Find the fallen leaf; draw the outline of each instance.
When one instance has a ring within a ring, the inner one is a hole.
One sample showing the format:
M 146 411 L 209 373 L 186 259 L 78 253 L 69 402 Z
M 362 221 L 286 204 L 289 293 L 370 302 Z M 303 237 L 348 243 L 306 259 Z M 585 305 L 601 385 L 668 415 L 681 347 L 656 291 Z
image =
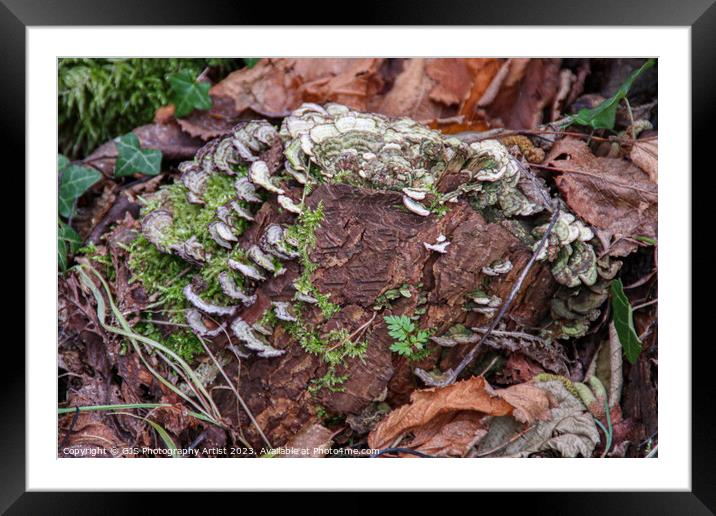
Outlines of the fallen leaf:
M 317 423 L 311 423 L 302 428 L 300 432 L 290 439 L 285 446 L 290 452 L 280 456 L 286 458 L 324 458 L 328 455 L 321 452 L 330 449 L 332 444 L 333 431 L 330 430 Z
M 237 70 L 211 88 L 212 108 L 205 112 L 196 112 L 178 121 L 183 130 L 192 136 L 206 140 L 223 134 L 241 119 L 270 118 L 281 118 L 304 102 L 340 102 L 358 110 L 366 110 L 368 101 L 378 93 L 384 84 L 379 72 L 384 59 L 262 59 L 254 67 Z
M 638 244 L 626 239 L 641 236 L 656 238 L 657 228 L 657 187 L 644 172 L 629 161 L 619 158 L 600 158 L 594 156 L 585 142 L 572 138 L 566 138 L 556 142 L 544 162 L 557 172 L 562 172 L 556 178 L 556 184 L 571 210 L 588 223 L 616 238 L 614 242 L 607 251 L 611 256 L 625 256 L 635 249 Z
M 542 122 L 544 109 L 551 105 L 559 87 L 559 78 L 560 59 L 521 59 L 509 59 L 503 66 L 476 105 L 477 116 L 484 116 L 490 125 L 515 129 L 529 129 L 537 127 Z
M 654 183 L 658 183 L 658 139 L 637 140 L 633 145 L 629 155 L 632 162 L 640 168 L 648 175 L 650 180 Z
M 609 339 L 601 344 L 590 365 L 585 376 L 585 381 L 588 381 L 591 376 L 596 376 L 604 385 L 607 390 L 609 407 L 614 407 L 619 403 L 623 384 L 622 355 L 622 346 L 617 333 L 614 323 L 609 324 Z
M 413 440 L 404 446 L 439 456 L 462 456 L 484 434 L 487 427 L 483 422 L 484 416 L 502 416 L 515 414 L 521 421 L 532 421 L 543 414 L 550 407 L 546 393 L 531 385 L 515 386 L 495 392 L 482 377 L 473 377 L 448 386 L 414 391 L 409 404 L 393 411 L 369 433 L 368 441 L 369 447 L 378 449 L 389 447 L 396 439 L 408 433 L 413 433 Z
M 475 119 L 474 104 L 484 93 L 501 66 L 502 60 L 491 58 L 457 59 L 439 58 L 435 59 L 414 59 L 406 60 L 402 72 L 396 77 L 393 87 L 386 93 L 382 102 L 375 107 L 377 111 L 390 116 L 408 116 L 418 120 L 435 122 L 441 118 L 458 116 L 455 122 L 461 125 L 470 123 Z M 452 134 L 460 129 L 450 128 L 449 124 L 441 124 L 441 128 Z
M 538 374 L 545 372 L 543 368 L 537 363 L 520 353 L 510 353 L 506 363 L 502 370 L 498 372 L 497 376 L 502 384 L 514 384 L 526 382 L 530 380 Z
M 412 59 L 405 62 L 403 70 L 396 78 L 393 87 L 386 95 L 377 108 L 378 112 L 391 116 L 406 116 L 421 120 L 429 120 L 442 117 L 442 106 L 430 101 L 429 96 L 434 86 L 434 82 L 426 73 L 425 68 L 427 63 L 425 59 Z
M 591 457 L 600 437 L 593 418 L 579 399 L 570 392 L 562 381 L 553 380 L 545 382 L 538 382 L 532 385 L 550 395 L 553 401 L 547 417 L 535 423 L 525 431 L 520 423 L 513 417 L 499 417 L 492 420 L 488 434 L 480 441 L 477 451 L 477 456 L 486 457 L 526 457 L 532 454 L 549 450 L 557 451 L 563 457 Z

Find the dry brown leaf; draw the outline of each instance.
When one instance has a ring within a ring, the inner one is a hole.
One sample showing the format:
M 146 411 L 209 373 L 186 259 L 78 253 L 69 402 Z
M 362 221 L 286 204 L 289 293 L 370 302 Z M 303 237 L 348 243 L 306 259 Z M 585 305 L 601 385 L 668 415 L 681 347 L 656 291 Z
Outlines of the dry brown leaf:
M 328 75 L 307 83 L 298 91 L 302 94 L 302 100 L 312 102 L 323 103 L 329 101 L 341 103 L 358 110 L 364 111 L 368 109 L 368 104 L 380 91 L 384 85 L 383 80 L 379 72 L 384 59 L 369 59 L 345 60 L 349 61 L 340 72 L 333 76 Z
M 658 139 L 648 140 L 637 140 L 632 147 L 629 156 L 633 163 L 646 172 L 652 182 L 658 183 Z
M 497 375 L 501 384 L 508 384 L 510 385 L 525 382 L 530 380 L 536 375 L 545 372 L 541 366 L 531 359 L 520 353 L 510 353 L 504 367 Z
M 404 62 L 402 72 L 398 75 L 392 88 L 380 104 L 374 107 L 377 111 L 390 116 L 407 116 L 436 124 L 441 118 L 456 117 L 452 122 L 460 126 L 469 126 L 474 119 L 474 105 L 483 94 L 500 68 L 502 60 L 493 58 L 458 59 L 452 58 L 437 58 L 435 59 L 411 59 Z M 451 123 L 442 123 L 439 127 L 451 134 L 465 129 L 451 128 Z M 485 126 L 481 124 L 478 130 L 482 130 Z
M 412 448 L 429 455 L 445 457 L 463 457 L 469 449 L 487 434 L 487 426 L 485 421 L 484 414 L 477 412 L 463 411 L 455 413 L 451 413 L 435 418 L 427 425 L 416 430 L 413 438 L 410 444 Z M 405 454 L 405 457 L 415 457 L 412 455 Z
M 443 109 L 441 105 L 431 101 L 429 96 L 436 83 L 426 74 L 427 59 L 412 59 L 405 62 L 403 70 L 395 80 L 393 88 L 387 93 L 377 109 L 381 113 L 390 116 L 406 116 L 420 120 L 429 120 L 441 118 Z
M 523 385 L 535 387 L 551 398 L 551 407 L 545 416 L 525 429 L 514 417 L 497 417 L 492 419 L 488 433 L 478 445 L 477 456 L 504 457 L 527 457 L 534 453 L 554 450 L 564 457 L 591 457 L 600 437 L 592 416 L 586 409 L 580 400 L 570 392 L 561 381 L 554 380 Z
M 549 400 L 544 391 L 532 384 L 525 383 L 511 386 L 505 389 L 496 390 L 495 393 L 514 407 L 512 415 L 516 420 L 523 423 L 530 424 L 540 419 L 543 419 L 550 406 Z
M 558 91 L 560 59 L 520 59 L 509 59 L 497 74 L 476 106 L 490 125 L 515 129 L 536 127 L 542 122 L 543 112 L 547 106 L 550 106 Z
M 307 425 L 298 433 L 290 439 L 285 447 L 289 449 L 289 453 L 282 455 L 282 457 L 289 458 L 325 458 L 327 455 L 321 451 L 330 449 L 332 442 L 333 432 L 317 423 L 312 423 Z
M 541 416 L 550 406 L 545 392 L 531 385 L 513 386 L 507 389 L 494 391 L 482 377 L 473 377 L 442 388 L 431 388 L 413 392 L 410 403 L 390 413 L 369 435 L 368 443 L 371 448 L 388 448 L 397 438 L 411 432 L 414 437 L 408 445 L 419 451 L 440 456 L 461 456 L 487 432 L 483 420 L 484 416 L 502 416 L 514 414 L 522 421 L 532 421 Z
M 614 242 L 608 251 L 612 256 L 625 256 L 635 249 L 637 244 L 625 238 L 640 236 L 655 238 L 657 229 L 657 186 L 643 171 L 627 160 L 616 158 L 602 158 L 594 156 L 585 142 L 571 138 L 566 138 L 556 143 L 546 158 L 545 163 L 563 173 L 556 178 L 556 183 L 571 210 L 587 222 L 608 235 L 613 236 Z
M 357 59 L 263 59 L 252 68 L 245 68 L 235 71 L 211 88 L 212 108 L 204 112 L 195 112 L 177 122 L 189 134 L 206 140 L 224 133 L 240 120 L 260 117 L 269 118 L 280 118 L 306 101 L 322 103 L 330 101 L 339 102 L 360 110 L 366 110 L 368 101 L 378 93 L 384 84 L 379 71 L 384 60 L 375 58 Z

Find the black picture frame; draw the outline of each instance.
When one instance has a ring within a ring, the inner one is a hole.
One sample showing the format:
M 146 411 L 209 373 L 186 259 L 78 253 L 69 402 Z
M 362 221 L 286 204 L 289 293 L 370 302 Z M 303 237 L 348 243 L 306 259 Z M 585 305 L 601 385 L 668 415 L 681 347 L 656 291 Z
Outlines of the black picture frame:
M 216 0 L 191 1 L 185 0 L 114 0 L 43 1 L 39 0 L 0 0 L 0 65 L 3 73 L 0 117 L 3 143 L 19 160 L 14 170 L 24 170 L 25 114 L 22 101 L 25 91 L 25 27 L 49 25 L 200 25 L 295 24 L 302 22 L 314 25 L 322 21 L 355 25 L 569 25 L 690 26 L 692 42 L 692 126 L 693 168 L 712 163 L 710 139 L 713 134 L 716 76 L 716 0 L 683 0 L 677 3 L 666 0 L 606 0 L 575 3 L 565 0 L 526 3 L 518 0 L 434 2 L 396 1 L 389 4 L 361 0 L 362 9 L 337 9 L 335 3 L 319 2 L 274 5 Z M 692 492 L 546 493 L 509 494 L 509 508 L 515 510 L 521 506 L 536 514 L 716 514 L 716 443 L 714 421 L 716 391 L 711 380 L 714 354 L 710 340 L 695 342 L 692 348 Z M 0 394 L 0 509 L 10 514 L 65 514 L 141 512 L 147 497 L 132 493 L 25 493 L 25 449 L 32 444 L 25 441 L 25 354 L 22 348 L 8 339 L 4 351 L 4 363 L 13 365 L 2 369 L 3 388 Z M 186 510 L 191 499 L 207 506 L 195 496 L 179 496 L 175 492 L 162 501 L 164 512 L 172 511 L 171 504 L 179 502 Z M 505 494 L 482 494 L 474 507 L 484 507 L 488 495 L 494 503 L 505 503 Z M 694 271 L 710 269 L 701 257 L 691 257 Z M 16 187 L 24 191 L 23 175 L 15 173 Z M 374 504 L 370 499 L 361 498 L 361 506 Z M 218 509 L 217 501 L 213 497 L 210 504 Z M 689 342 L 677 343 L 687 349 Z M 701 173 L 714 169 L 712 164 Z

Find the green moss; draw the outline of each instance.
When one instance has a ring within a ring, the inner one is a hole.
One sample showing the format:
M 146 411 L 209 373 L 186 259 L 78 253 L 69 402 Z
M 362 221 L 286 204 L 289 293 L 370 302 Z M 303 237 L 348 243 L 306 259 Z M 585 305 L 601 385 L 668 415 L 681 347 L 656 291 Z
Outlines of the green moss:
M 178 354 L 187 361 L 192 361 L 194 357 L 204 352 L 201 342 L 191 330 L 183 328 L 173 328 L 164 331 L 160 328 L 171 328 L 167 326 L 160 326 L 148 321 L 142 321 L 135 325 L 134 330 L 138 333 L 144 336 L 164 344 Z M 151 318 L 151 313 L 146 316 Z
M 116 272 L 111 257 L 106 252 L 101 254 L 99 250 L 91 241 L 89 244 L 77 250 L 77 255 L 83 255 L 92 262 L 92 265 L 96 268 L 112 283 L 116 278 Z
M 153 120 L 156 109 L 168 103 L 169 83 L 166 76 L 184 69 L 196 77 L 206 66 L 213 66 L 220 76 L 237 67 L 238 63 L 235 59 L 125 58 L 98 59 L 78 58 L 63 58 L 58 61 L 58 102 L 59 146 L 62 153 L 74 158 L 84 156 L 92 151 L 99 145 L 138 126 L 149 123 Z
M 159 193 L 145 202 L 143 214 L 162 208 L 172 212 L 173 224 L 167 235 L 165 245 L 182 242 L 194 235 L 211 256 L 202 267 L 193 266 L 175 255 L 162 253 L 141 234 L 127 248 L 129 256 L 128 265 L 133 274 L 132 281 L 139 281 L 150 296 L 156 296 L 156 303 L 167 316 L 167 321 L 185 325 L 184 312 L 190 305 L 182 292 L 194 276 L 199 275 L 206 285 L 201 295 L 206 301 L 222 305 L 229 305 L 235 302 L 223 293 L 218 279 L 220 272 L 229 272 L 238 286 L 243 286 L 244 278 L 227 267 L 228 258 L 239 259 L 244 253 L 238 246 L 233 250 L 228 250 L 217 245 L 208 232 L 208 224 L 216 219 L 216 208 L 235 199 L 234 178 L 216 173 L 208 179 L 203 205 L 190 204 L 187 200 L 187 189 L 182 183 L 176 183 L 163 187 Z M 145 324 L 138 327 L 137 331 L 153 338 L 162 337 L 160 341 L 190 361 L 203 348 L 200 341 L 190 330 L 173 327 L 167 332 L 158 331 L 156 324 Z M 241 234 L 248 225 L 247 221 L 237 218 L 234 222 L 236 233 Z
M 311 280 L 312 275 L 319 266 L 310 260 L 310 253 L 316 244 L 316 232 L 324 217 L 323 203 L 321 201 L 314 211 L 306 207 L 295 224 L 288 229 L 288 237 L 298 242 L 297 249 L 299 253 L 299 261 L 302 268 L 301 276 L 296 280 L 295 284 L 298 291 L 315 297 L 323 315 L 328 320 L 341 310 L 338 305 L 330 302 L 329 295 L 321 293 Z

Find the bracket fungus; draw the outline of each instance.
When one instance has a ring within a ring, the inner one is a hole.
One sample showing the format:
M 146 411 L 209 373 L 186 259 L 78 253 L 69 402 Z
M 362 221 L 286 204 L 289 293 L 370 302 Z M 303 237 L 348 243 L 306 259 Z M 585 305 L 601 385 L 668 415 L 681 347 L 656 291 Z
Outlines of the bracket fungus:
M 315 236 L 296 238 L 304 217 L 315 212 L 308 199 L 320 184 L 342 184 L 368 192 L 381 192 L 392 210 L 397 205 L 408 225 L 418 228 L 439 225 L 439 237 L 421 235 L 416 246 L 438 264 L 460 254 L 459 231 L 440 222 L 441 214 L 458 207 L 488 214 L 528 249 L 548 230 L 544 221 L 550 195 L 544 184 L 534 180 L 522 162 L 497 140 L 485 140 L 470 144 L 428 128 L 411 119 L 357 112 L 338 104 L 316 105 L 307 102 L 283 119 L 279 129 L 265 121 L 242 122 L 226 134 L 206 144 L 192 159 L 178 166 L 187 204 L 203 211 L 184 226 L 178 227 L 180 215 L 168 196 L 158 191 L 142 218 L 142 233 L 159 252 L 172 254 L 187 262 L 194 275 L 215 278 L 215 287 L 205 289 L 201 280 L 188 284 L 183 292 L 191 307 L 186 317 L 191 329 L 205 338 L 216 334 L 205 325 L 204 315 L 216 317 L 249 349 L 265 359 L 282 355 L 286 350 L 272 347 L 273 331 L 246 315 L 259 306 L 268 307 L 277 324 L 301 326 L 293 335 L 306 335 L 299 307 L 331 313 L 327 295 L 309 282 L 317 267 L 304 243 Z M 619 268 L 607 259 L 597 260 L 591 229 L 563 207 L 538 259 L 548 264 L 555 282 L 561 286 L 551 300 L 549 312 L 561 337 L 582 334 L 605 299 L 604 281 Z M 505 295 L 477 283 L 464 287 L 462 312 L 493 319 Z M 514 266 L 510 255 L 498 254 L 478 265 L 474 273 L 476 278 L 502 282 Z M 432 341 L 444 347 L 475 340 L 475 333 L 453 331 L 443 335 L 432 335 Z M 321 252 L 358 235 L 347 225 L 327 235 L 329 242 L 320 242 Z M 419 292 L 422 305 L 415 308 L 416 318 L 424 317 L 437 295 Z M 395 299 L 373 305 L 393 284 L 365 301 L 365 305 L 381 311 Z M 228 185 L 229 195 L 215 196 L 215 182 Z M 204 298 L 196 292 L 194 285 L 201 285 Z

